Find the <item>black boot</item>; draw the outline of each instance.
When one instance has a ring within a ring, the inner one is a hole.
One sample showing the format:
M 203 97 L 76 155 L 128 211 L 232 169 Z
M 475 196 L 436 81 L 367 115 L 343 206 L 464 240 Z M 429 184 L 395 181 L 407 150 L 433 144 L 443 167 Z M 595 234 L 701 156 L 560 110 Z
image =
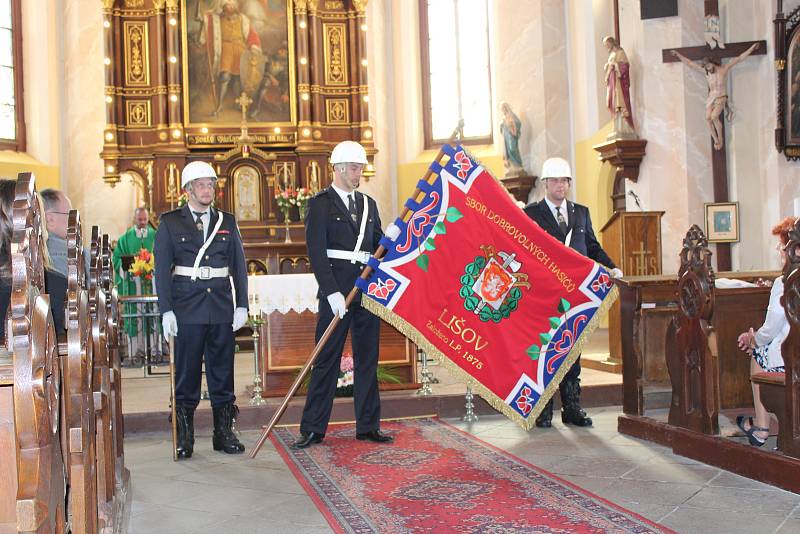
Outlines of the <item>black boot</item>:
M 236 413 L 238 413 L 238 409 L 234 404 L 230 403 L 220 406 L 212 407 L 213 412 L 214 428 L 212 441 L 214 450 L 219 451 L 221 450 L 228 454 L 235 454 L 242 453 L 245 448 L 237 438 L 233 432 L 232 428 Z
M 587 415 L 580 405 L 580 379 L 562 381 L 560 390 L 562 402 L 562 422 L 566 424 L 572 424 L 576 426 L 583 427 L 592 426 L 592 420 Z
M 550 428 L 552 425 L 553 403 L 553 399 L 551 398 L 537 417 L 535 424 L 540 428 Z
M 182 407 L 178 406 L 175 411 L 176 419 L 177 438 L 176 453 L 178 458 L 189 458 L 193 455 L 194 435 L 194 426 L 193 424 L 194 408 Z

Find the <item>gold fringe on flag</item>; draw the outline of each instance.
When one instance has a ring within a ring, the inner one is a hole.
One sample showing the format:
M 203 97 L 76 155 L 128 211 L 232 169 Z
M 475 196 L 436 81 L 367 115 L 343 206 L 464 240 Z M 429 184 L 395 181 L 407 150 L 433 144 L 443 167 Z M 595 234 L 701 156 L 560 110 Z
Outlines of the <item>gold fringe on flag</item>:
M 618 288 L 614 286 L 598 308 L 593 317 L 583 330 L 561 365 L 527 418 L 523 417 L 502 399 L 479 382 L 426 339 L 416 328 L 394 312 L 365 295 L 362 299 L 362 306 L 394 327 L 429 354 L 436 357 L 455 378 L 466 383 L 490 405 L 496 410 L 502 413 L 526 430 L 533 428 L 536 419 L 559 385 L 564 376 L 577 359 L 589 337 L 599 325 L 618 296 Z M 545 351 L 542 351 L 540 358 L 545 358 Z

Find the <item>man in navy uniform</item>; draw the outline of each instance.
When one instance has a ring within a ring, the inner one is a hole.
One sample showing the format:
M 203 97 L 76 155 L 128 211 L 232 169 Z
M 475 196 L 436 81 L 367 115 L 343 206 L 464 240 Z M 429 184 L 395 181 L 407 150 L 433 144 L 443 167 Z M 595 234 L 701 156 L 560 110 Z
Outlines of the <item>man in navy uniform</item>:
M 163 214 L 155 239 L 155 269 L 159 308 L 163 315 L 162 324 L 165 336 L 175 335 L 175 397 L 177 436 L 177 457 L 190 458 L 193 452 L 194 439 L 193 416 L 200 399 L 201 365 L 204 358 L 206 376 L 212 406 L 214 423 L 213 448 L 231 454 L 244 452 L 244 448 L 231 429 L 236 413 L 233 370 L 234 362 L 234 332 L 247 323 L 247 273 L 241 238 L 234 215 L 212 208 L 217 177 L 212 165 L 195 160 L 183 169 L 181 184 L 188 197 L 188 203 L 181 208 Z M 235 307 L 231 284 L 231 278 L 235 292 Z
M 352 141 L 343 141 L 333 149 L 330 159 L 334 172 L 333 185 L 310 199 L 305 219 L 306 238 L 311 266 L 319 286 L 319 312 L 315 338 L 318 342 L 336 313 L 341 320 L 316 360 L 311 373 L 311 379 L 300 428 L 301 436 L 292 446 L 296 448 L 305 448 L 323 440 L 330 417 L 339 372 L 342 353 L 348 331 L 352 330 L 354 365 L 354 401 L 357 439 L 383 443 L 391 442 L 393 438 L 379 431 L 380 403 L 377 379 L 378 352 L 380 319 L 361 307 L 359 295 L 347 310 L 345 306 L 345 295 L 349 293 L 367 261 L 378 247 L 383 234 L 376 203 L 373 199 L 357 191 L 364 167 L 367 163 L 366 152 L 360 144 Z
M 549 234 L 568 246 L 608 268 L 612 277 L 618 278 L 623 276 L 622 271 L 617 268 L 596 239 L 587 207 L 565 199 L 571 185 L 572 175 L 569 163 L 561 158 L 551 158 L 544 161 L 541 177 L 545 185 L 545 198 L 537 203 L 530 204 L 525 209 L 525 213 Z M 562 406 L 562 423 L 584 427 L 592 425 L 592 421 L 580 406 L 580 374 L 581 370 L 580 355 L 559 384 Z M 552 398 L 536 420 L 536 426 L 542 428 L 551 427 L 553 408 Z

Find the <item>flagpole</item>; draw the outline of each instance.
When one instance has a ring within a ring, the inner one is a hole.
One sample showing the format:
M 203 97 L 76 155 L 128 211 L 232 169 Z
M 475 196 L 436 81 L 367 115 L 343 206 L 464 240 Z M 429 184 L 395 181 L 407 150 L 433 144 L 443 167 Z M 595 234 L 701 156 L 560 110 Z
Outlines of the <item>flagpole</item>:
M 273 415 L 270 421 L 263 429 L 259 439 L 249 456 L 254 459 L 268 437 L 271 431 L 280 419 L 287 408 L 289 403 L 310 370 L 315 360 L 339 323 L 340 319 L 338 315 L 334 314 L 333 318 L 291 386 L 281 404 Z M 461 138 L 464 122 L 462 118 L 446 143 L 450 144 Z M 345 304 L 348 309 L 358 293 L 358 287 L 354 286 L 346 297 Z M 373 258 L 381 260 L 387 250 L 381 244 L 373 254 Z M 373 269 L 367 264 L 359 277 L 365 280 L 369 278 Z M 411 211 L 408 207 L 404 207 L 399 219 L 404 220 Z M 445 153 L 442 147 L 434 161 L 440 162 Z M 429 168 L 423 178 L 426 182 L 430 180 L 433 171 Z M 410 198 L 416 198 L 422 190 L 416 188 Z

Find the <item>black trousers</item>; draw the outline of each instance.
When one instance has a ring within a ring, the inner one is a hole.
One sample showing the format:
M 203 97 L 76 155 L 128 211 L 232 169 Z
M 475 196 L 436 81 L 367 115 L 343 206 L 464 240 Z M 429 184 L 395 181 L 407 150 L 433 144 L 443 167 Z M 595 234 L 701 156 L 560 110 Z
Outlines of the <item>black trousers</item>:
M 184 324 L 179 322 L 175 351 L 175 387 L 176 407 L 196 408 L 200 399 L 202 364 L 205 359 L 205 371 L 212 407 L 235 402 L 233 372 L 235 339 L 231 323 L 213 324 Z
M 364 433 L 379 429 L 380 415 L 380 402 L 377 377 L 380 319 L 360 306 L 360 298 L 357 298 L 358 304 L 353 304 L 340 322 L 316 360 L 311 372 L 311 379 L 300 428 L 301 432 L 314 432 L 324 434 L 328 426 L 340 368 L 340 362 L 348 331 L 352 332 L 352 346 L 354 362 L 354 403 L 357 433 Z M 315 340 L 319 341 L 333 317 L 333 313 L 325 297 L 320 299 L 318 320 Z
M 580 353 L 576 360 L 569 370 L 564 376 L 560 385 L 566 382 L 574 381 L 579 380 L 581 372 L 581 366 Z
M 559 384 L 559 391 L 562 403 L 562 408 L 566 405 L 568 400 L 565 389 L 565 384 L 572 382 L 578 382 L 579 384 L 581 370 L 580 355 L 564 376 L 562 380 Z M 552 410 L 553 404 L 553 398 L 551 398 L 546 409 Z

